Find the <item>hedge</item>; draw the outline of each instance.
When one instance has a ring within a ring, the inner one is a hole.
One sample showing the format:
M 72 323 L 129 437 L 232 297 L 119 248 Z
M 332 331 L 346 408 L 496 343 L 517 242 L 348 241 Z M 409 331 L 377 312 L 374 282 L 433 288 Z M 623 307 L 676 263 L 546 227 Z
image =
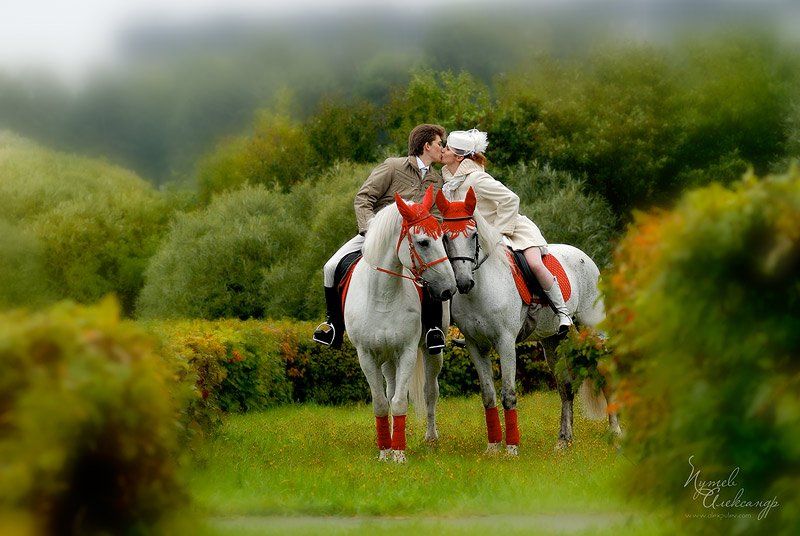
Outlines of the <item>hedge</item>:
M 800 533 L 800 496 L 797 485 L 800 476 L 800 307 L 800 171 L 796 167 L 787 175 L 758 179 L 751 174 L 730 189 L 715 185 L 688 193 L 672 211 L 639 214 L 615 254 L 614 269 L 607 278 L 608 324 L 616 350 L 611 362 L 629 429 L 627 448 L 635 462 L 628 485 L 634 494 L 672 502 L 689 530 L 780 533 Z M 776 500 L 780 505 L 759 521 L 759 508 L 705 509 L 688 479 L 691 469 L 689 460 L 702 471 L 701 480 L 724 480 L 737 468 L 736 487 L 721 489 L 721 501 L 730 499 L 743 488 L 743 500 Z M 727 525 L 720 519 L 688 519 L 682 514 L 712 514 L 716 513 L 751 514 L 749 518 L 735 518 Z
M 51 534 L 94 533 L 147 533 L 187 497 L 176 474 L 179 448 L 176 404 L 180 390 L 171 390 L 173 373 L 158 354 L 156 340 L 132 322 L 120 322 L 120 308 L 114 300 L 106 300 L 95 307 L 82 307 L 66 301 L 34 315 L 20 310 L 0 315 L 0 436 L 0 510 L 24 512 L 34 526 L 30 531 Z

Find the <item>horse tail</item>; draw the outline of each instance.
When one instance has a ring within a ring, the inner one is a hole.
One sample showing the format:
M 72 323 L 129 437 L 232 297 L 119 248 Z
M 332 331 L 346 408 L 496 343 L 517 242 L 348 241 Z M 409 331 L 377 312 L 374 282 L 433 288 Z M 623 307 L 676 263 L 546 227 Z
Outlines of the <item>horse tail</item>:
M 424 389 L 425 385 L 425 369 L 422 351 L 418 347 L 417 352 L 417 357 L 409 388 L 410 400 L 414 407 L 416 416 L 420 419 L 424 419 L 427 413 L 426 400 Z
M 603 420 L 607 415 L 607 402 L 604 394 L 602 390 L 593 385 L 589 379 L 585 379 L 581 385 L 579 391 L 579 395 L 586 417 L 592 420 Z

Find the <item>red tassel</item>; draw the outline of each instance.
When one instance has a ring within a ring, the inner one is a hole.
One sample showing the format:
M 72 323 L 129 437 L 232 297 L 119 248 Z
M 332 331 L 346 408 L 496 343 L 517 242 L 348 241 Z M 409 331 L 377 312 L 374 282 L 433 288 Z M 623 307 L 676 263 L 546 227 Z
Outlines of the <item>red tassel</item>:
M 376 416 L 377 445 L 380 450 L 385 450 L 391 448 L 392 439 L 390 430 L 388 416 L 381 416 L 383 417 Z
M 485 409 L 485 414 L 488 436 L 488 443 L 498 443 L 502 441 L 502 431 L 497 406 Z
M 506 445 L 519 445 L 520 437 L 518 426 L 517 411 L 516 409 L 509 409 L 504 411 L 506 435 Z
M 397 416 L 393 416 L 393 428 L 391 446 L 392 450 L 400 450 L 402 451 L 406 449 L 406 436 L 405 432 L 406 428 L 406 415 L 401 415 Z

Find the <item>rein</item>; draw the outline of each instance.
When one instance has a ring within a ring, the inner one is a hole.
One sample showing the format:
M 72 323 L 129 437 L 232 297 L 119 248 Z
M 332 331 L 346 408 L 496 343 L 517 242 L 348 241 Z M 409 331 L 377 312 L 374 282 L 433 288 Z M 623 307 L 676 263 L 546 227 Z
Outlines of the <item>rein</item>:
M 402 228 L 400 236 L 397 243 L 396 250 L 398 256 L 403 239 L 407 238 L 412 267 L 408 268 L 413 277 L 409 276 L 380 267 L 375 267 L 376 270 L 390 275 L 411 280 L 417 286 L 422 287 L 424 283 L 422 276 L 423 273 L 433 266 L 448 260 L 447 256 L 426 263 L 414 246 L 409 230 L 412 226 L 416 225 L 429 218 L 434 218 L 429 214 L 424 217 L 410 222 L 404 222 Z

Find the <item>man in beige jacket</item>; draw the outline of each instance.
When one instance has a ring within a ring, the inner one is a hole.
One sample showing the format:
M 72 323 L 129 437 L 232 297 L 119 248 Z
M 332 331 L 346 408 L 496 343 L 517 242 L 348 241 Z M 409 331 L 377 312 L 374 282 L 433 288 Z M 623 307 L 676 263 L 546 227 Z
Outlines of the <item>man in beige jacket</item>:
M 328 320 L 314 331 L 313 340 L 337 349 L 341 347 L 344 330 L 344 320 L 337 291 L 334 287 L 334 275 L 339 262 L 347 255 L 361 250 L 366 232 L 372 219 L 379 210 L 394 202 L 394 193 L 407 200 L 420 202 L 429 185 L 433 185 L 435 190 L 441 189 L 443 181 L 441 175 L 432 167 L 432 163 L 441 163 L 442 147 L 445 130 L 440 125 L 422 124 L 415 127 L 409 135 L 408 157 L 388 158 L 373 170 L 356 195 L 354 205 L 359 233 L 340 248 L 324 266 L 324 288 Z M 441 302 L 435 302 L 425 294 L 423 306 L 423 331 L 426 335 L 426 345 L 430 353 L 439 354 L 444 346 L 444 335 L 441 329 L 442 311 Z

